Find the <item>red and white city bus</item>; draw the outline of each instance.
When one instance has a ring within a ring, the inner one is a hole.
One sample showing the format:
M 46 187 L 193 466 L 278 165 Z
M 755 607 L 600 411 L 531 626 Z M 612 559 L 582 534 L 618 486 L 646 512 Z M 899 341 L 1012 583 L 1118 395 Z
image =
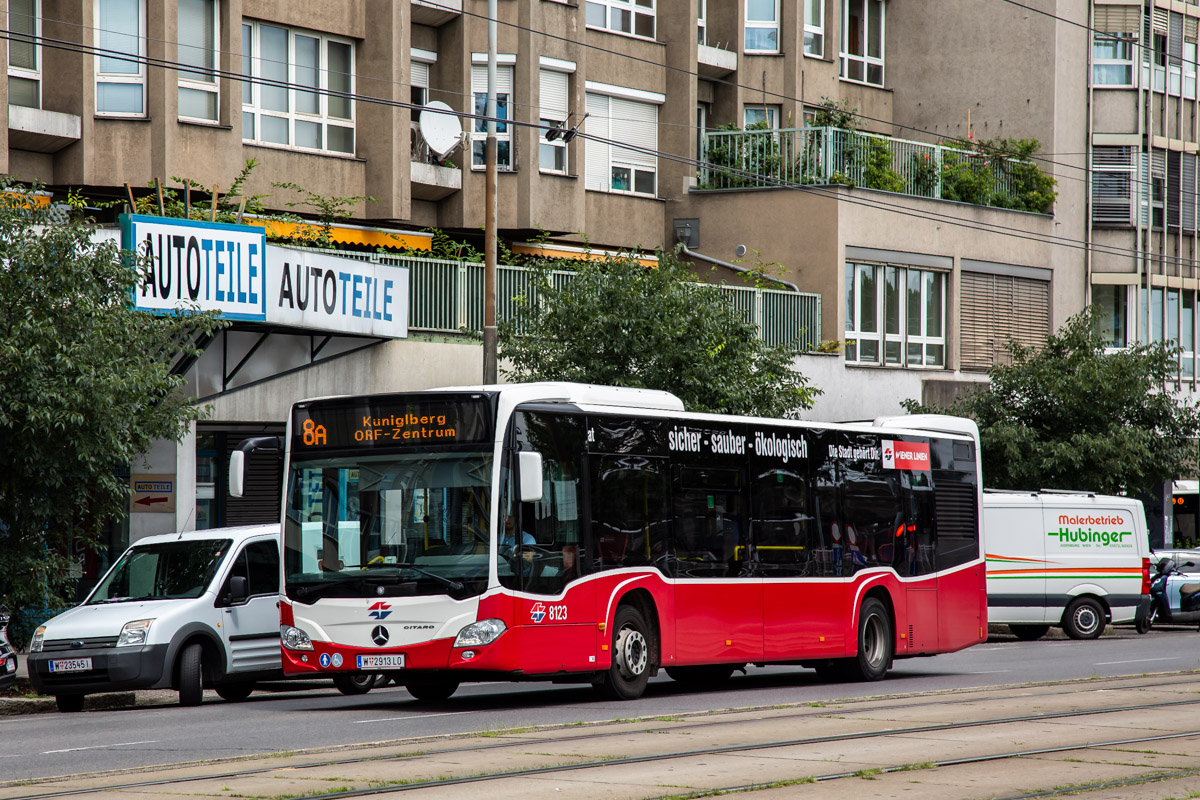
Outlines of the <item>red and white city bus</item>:
M 542 382 L 310 400 L 293 405 L 286 438 L 281 623 L 284 670 L 290 674 L 388 673 L 420 699 L 445 699 L 464 681 L 546 680 L 593 683 L 611 698 L 634 699 L 660 667 L 676 680 L 713 684 L 749 664 L 801 664 L 829 678 L 881 679 L 896 658 L 956 651 L 986 640 L 985 568 L 980 545 L 981 487 L 977 428 L 968 419 L 915 415 L 850 426 L 691 413 L 667 392 Z M 234 458 L 230 485 L 237 486 L 242 460 Z

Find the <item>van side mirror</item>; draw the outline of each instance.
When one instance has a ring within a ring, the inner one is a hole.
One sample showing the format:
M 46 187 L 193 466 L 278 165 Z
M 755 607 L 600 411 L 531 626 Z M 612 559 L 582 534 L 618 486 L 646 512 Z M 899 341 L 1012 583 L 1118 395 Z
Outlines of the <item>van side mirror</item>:
M 249 598 L 248 589 L 248 584 L 246 576 L 232 576 L 230 579 L 230 588 L 228 598 L 228 605 L 234 605 L 243 603 Z
M 541 453 L 532 451 L 523 451 L 518 453 L 518 460 L 520 479 L 519 493 L 521 502 L 537 502 L 543 500 L 543 461 Z

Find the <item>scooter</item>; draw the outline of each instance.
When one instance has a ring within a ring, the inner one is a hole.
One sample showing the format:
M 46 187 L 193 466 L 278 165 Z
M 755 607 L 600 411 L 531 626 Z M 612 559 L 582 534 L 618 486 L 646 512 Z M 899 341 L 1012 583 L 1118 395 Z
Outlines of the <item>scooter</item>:
M 1178 569 L 1174 560 L 1169 558 L 1162 558 L 1155 564 L 1156 573 L 1150 583 L 1151 607 L 1143 623 L 1147 631 L 1154 623 L 1164 624 L 1191 624 L 1200 623 L 1200 575 L 1185 573 Z

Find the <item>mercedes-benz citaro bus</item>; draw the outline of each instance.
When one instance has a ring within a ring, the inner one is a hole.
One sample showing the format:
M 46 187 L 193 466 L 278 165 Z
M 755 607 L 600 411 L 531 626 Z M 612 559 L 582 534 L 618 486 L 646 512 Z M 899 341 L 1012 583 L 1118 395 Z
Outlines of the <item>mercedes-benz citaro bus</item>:
M 611 698 L 637 699 L 660 668 L 676 680 L 712 686 L 748 665 L 800 664 L 829 679 L 882 679 L 896 658 L 952 652 L 985 640 L 987 624 L 978 433 L 972 421 L 946 416 L 895 417 L 864 424 L 824 424 L 686 412 L 676 396 L 658 391 L 561 383 L 532 383 L 307 400 L 293 405 L 285 438 L 246 440 L 231 458 L 231 491 L 240 494 L 245 455 L 258 448 L 284 446 L 286 484 L 283 498 L 281 629 L 284 671 L 290 674 L 385 673 L 420 700 L 446 699 L 464 682 L 534 680 L 591 683 Z

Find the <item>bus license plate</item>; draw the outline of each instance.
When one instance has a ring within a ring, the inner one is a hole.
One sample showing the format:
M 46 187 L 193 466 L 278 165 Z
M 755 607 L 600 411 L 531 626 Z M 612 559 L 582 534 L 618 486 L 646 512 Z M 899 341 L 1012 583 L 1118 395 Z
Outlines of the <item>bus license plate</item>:
M 86 671 L 92 669 L 92 658 L 79 658 L 77 659 L 51 660 L 49 663 L 49 672 L 65 672 Z
M 394 654 L 392 655 L 358 655 L 356 660 L 358 669 L 402 669 L 405 667 L 405 654 Z

